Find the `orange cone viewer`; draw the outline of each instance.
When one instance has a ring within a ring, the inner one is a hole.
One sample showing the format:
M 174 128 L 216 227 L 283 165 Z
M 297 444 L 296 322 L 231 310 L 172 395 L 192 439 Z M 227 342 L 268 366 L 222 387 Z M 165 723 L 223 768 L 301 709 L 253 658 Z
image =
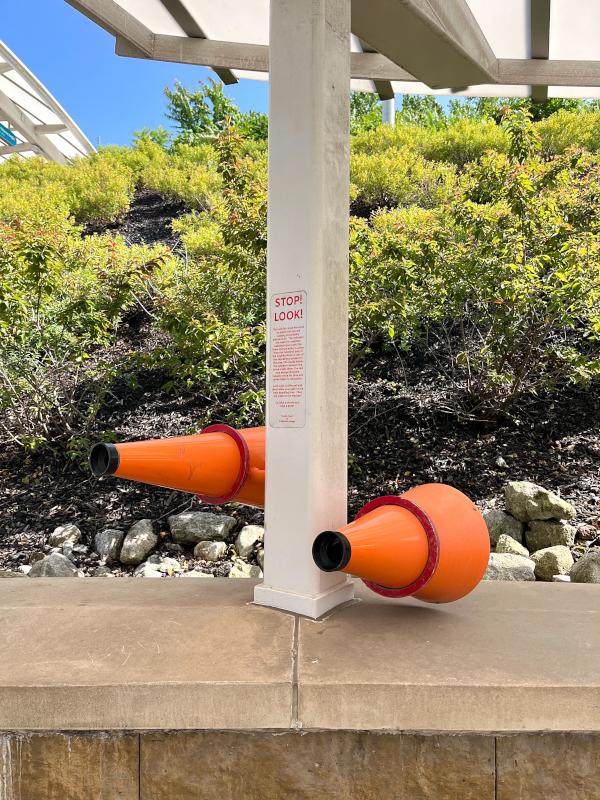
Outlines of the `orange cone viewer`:
M 264 506 L 265 460 L 265 429 L 261 427 L 238 431 L 226 425 L 219 424 L 208 427 L 196 435 L 118 444 L 99 443 L 93 447 L 90 456 L 91 469 L 96 476 L 111 475 L 135 481 L 197 494 L 204 503 L 220 504 L 232 501 L 258 507 Z
M 355 520 L 337 531 L 325 531 L 316 538 L 313 547 L 313 558 L 318 567 L 326 571 L 343 571 L 360 577 L 373 591 L 388 597 L 413 596 L 425 602 L 442 603 L 457 600 L 472 591 L 482 578 L 488 563 L 490 548 L 487 527 L 481 513 L 468 497 L 452 487 L 442 484 L 426 484 L 414 488 L 400 496 L 386 496 L 370 502 L 360 511 Z

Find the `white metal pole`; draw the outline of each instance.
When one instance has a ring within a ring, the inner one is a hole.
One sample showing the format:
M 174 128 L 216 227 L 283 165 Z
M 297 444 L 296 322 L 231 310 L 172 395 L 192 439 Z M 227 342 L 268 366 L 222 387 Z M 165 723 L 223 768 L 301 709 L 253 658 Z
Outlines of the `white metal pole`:
M 315 617 L 352 598 L 353 586 L 342 573 L 321 573 L 313 563 L 311 549 L 314 538 L 323 530 L 337 529 L 346 522 L 347 492 L 347 384 L 350 33 L 350 0 L 271 0 L 270 33 L 270 96 L 269 139 L 267 423 L 265 535 L 265 579 L 255 590 L 255 602 Z
M 395 103 L 395 98 L 390 98 L 392 99 L 382 101 L 382 120 L 384 124 L 388 124 L 395 127 L 395 112 L 396 108 Z

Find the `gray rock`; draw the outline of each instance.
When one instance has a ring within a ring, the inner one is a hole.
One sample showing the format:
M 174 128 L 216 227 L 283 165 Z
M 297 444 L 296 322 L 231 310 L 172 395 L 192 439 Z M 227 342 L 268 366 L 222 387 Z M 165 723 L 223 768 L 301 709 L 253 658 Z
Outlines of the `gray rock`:
M 491 553 L 487 569 L 483 580 L 525 581 L 535 581 L 534 564 L 530 559 L 523 556 L 507 553 Z
M 573 519 L 576 515 L 576 509 L 569 503 L 554 493 L 535 484 L 525 481 L 514 481 L 507 484 L 505 488 L 505 501 L 508 512 L 517 519 L 523 521 L 555 519 Z
M 120 562 L 127 565 L 136 565 L 144 561 L 149 554 L 154 548 L 158 541 L 158 537 L 154 534 L 151 520 L 143 519 L 131 526 L 124 539 L 120 555 Z
M 529 551 L 519 542 L 507 535 L 503 534 L 498 538 L 496 546 L 496 553 L 504 553 L 518 555 L 526 557 L 529 557 Z
M 38 561 L 42 560 L 45 556 L 43 552 L 39 551 L 34 551 L 29 555 L 28 562 L 29 564 L 33 564 L 37 561 Z
M 264 527 L 253 525 L 247 525 L 242 528 L 235 541 L 235 547 L 240 558 L 248 558 L 253 552 L 257 544 L 263 541 L 264 537 Z
M 190 571 L 183 573 L 181 577 L 186 578 L 211 578 L 215 577 L 212 574 L 203 572 L 199 570 L 190 570 Z
M 562 583 L 570 583 L 571 579 L 569 575 L 560 574 L 552 576 L 552 580 L 553 582 Z
M 262 549 L 257 550 L 256 557 L 257 564 L 258 564 L 260 568 L 264 571 L 264 549 L 260 548 Z
M 113 574 L 109 567 L 103 565 L 100 566 L 96 567 L 92 573 L 94 577 L 113 577 Z
M 31 565 L 21 565 L 18 567 L 18 571 L 22 573 L 24 575 L 28 575 L 31 569 Z
M 594 526 L 590 524 L 583 524 L 577 527 L 576 539 L 583 541 L 592 541 L 600 537 L 600 530 Z
M 552 581 L 554 576 L 568 574 L 573 564 L 573 558 L 568 547 L 559 545 L 545 548 L 531 554 L 530 558 L 535 563 L 535 574 L 537 579 L 544 581 Z
M 525 533 L 525 539 L 528 547 L 531 552 L 535 552 L 539 550 L 559 545 L 570 547 L 574 544 L 576 532 L 575 527 L 563 521 L 546 521 L 534 520 L 529 523 L 528 528 Z
M 168 519 L 173 539 L 178 543 L 184 545 L 194 545 L 201 541 L 225 541 L 236 525 L 236 521 L 233 517 L 221 514 L 216 514 L 208 512 L 185 512 L 178 515 L 170 516 Z
M 94 540 L 94 545 L 96 551 L 104 563 L 113 563 L 118 561 L 119 557 L 119 553 L 122 546 L 125 535 L 123 531 L 116 529 L 106 529 L 96 533 Z
M 572 567 L 569 573 L 572 582 L 579 583 L 600 583 L 600 549 L 596 549 L 580 558 Z
M 239 559 L 236 559 L 229 573 L 229 578 L 262 578 L 263 576 L 261 569 L 255 565 L 251 565 Z
M 134 577 L 151 578 L 162 578 L 164 574 L 158 569 L 156 564 L 150 564 L 145 562 L 136 567 L 133 574 Z
M 71 524 L 67 524 L 56 528 L 50 536 L 47 543 L 52 547 L 61 547 L 66 542 L 71 542 L 74 544 L 80 541 L 81 537 L 81 533 L 78 527 Z
M 505 535 L 509 536 L 518 542 L 522 542 L 522 537 L 524 524 L 505 512 L 497 509 L 490 509 L 483 514 L 488 530 L 491 544 L 496 545 L 500 536 Z
M 153 567 L 163 574 L 171 574 L 178 573 L 183 571 L 181 564 L 174 558 L 162 556 L 159 554 L 154 554 L 149 557 L 145 563 L 146 564 Z
M 38 561 L 33 564 L 28 574 L 28 577 L 74 577 L 78 576 L 78 570 L 68 558 L 61 553 L 57 552 L 53 552 L 43 559 Z
M 218 561 L 224 557 L 227 551 L 227 543 L 220 541 L 202 541 L 197 544 L 194 549 L 194 554 L 195 558 L 206 561 L 214 562 Z
M 18 571 L 6 570 L 0 569 L 0 579 L 7 578 L 21 578 L 26 576 L 22 572 Z

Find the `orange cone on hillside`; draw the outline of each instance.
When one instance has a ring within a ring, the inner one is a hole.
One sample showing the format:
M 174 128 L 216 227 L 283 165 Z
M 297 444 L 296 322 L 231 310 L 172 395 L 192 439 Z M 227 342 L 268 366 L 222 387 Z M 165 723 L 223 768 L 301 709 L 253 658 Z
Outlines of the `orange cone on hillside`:
M 118 444 L 96 444 L 90 452 L 90 465 L 95 476 L 109 475 L 149 484 L 196 494 L 204 503 L 215 504 L 235 502 L 263 508 L 265 475 L 265 428 L 255 428 L 238 431 L 226 425 L 211 425 L 196 435 Z
M 457 600 L 472 591 L 483 577 L 488 563 L 490 549 L 488 530 L 481 513 L 468 497 L 452 487 L 441 484 L 425 484 L 412 489 L 401 496 L 386 496 L 370 502 L 360 511 L 355 520 L 337 531 L 325 531 L 316 538 L 313 547 L 313 558 L 318 567 L 325 571 L 343 571 L 362 578 L 366 585 L 379 594 L 390 597 L 413 596 L 425 602 L 442 603 Z

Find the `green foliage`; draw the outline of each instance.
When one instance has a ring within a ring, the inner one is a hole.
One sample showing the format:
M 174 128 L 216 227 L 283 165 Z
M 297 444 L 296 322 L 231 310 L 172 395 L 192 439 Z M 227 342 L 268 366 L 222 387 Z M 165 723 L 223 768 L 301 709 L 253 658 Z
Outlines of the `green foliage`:
M 208 396 L 215 398 L 231 376 L 235 376 L 236 384 L 247 388 L 240 397 L 241 413 L 249 413 L 262 399 L 260 370 L 264 368 L 266 244 L 266 158 L 255 160 L 243 156 L 243 141 L 234 130 L 228 129 L 217 139 L 218 169 L 224 184 L 221 200 L 212 207 L 209 213 L 188 215 L 175 222 L 173 228 L 180 234 L 185 250 L 183 259 L 173 264 L 172 269 L 164 275 L 159 308 L 159 325 L 171 335 L 172 345 L 166 355 L 167 362 L 179 382 L 198 385 Z
M 209 79 L 207 84 L 202 84 L 194 91 L 186 89 L 177 81 L 174 89 L 164 88 L 168 103 L 167 117 L 174 122 L 178 133 L 178 140 L 190 144 L 198 144 L 213 140 L 231 124 L 238 123 L 240 116 L 239 108 L 224 94 L 222 83 Z
M 40 158 L 22 159 L 12 158 L 0 170 L 0 213 L 10 214 L 18 208 L 27 209 L 30 203 L 44 205 L 50 214 L 53 205 L 60 209 L 60 213 L 68 212 L 80 223 L 99 221 L 109 222 L 117 219 L 129 209 L 135 186 L 134 173 L 124 160 L 118 158 L 114 151 L 108 150 L 88 157 L 75 160 L 71 165 L 61 166 L 46 162 Z M 22 200 L 13 196 L 15 192 Z M 28 194 L 32 200 L 27 201 Z
M 350 97 L 350 125 L 352 134 L 373 130 L 382 125 L 382 117 L 381 104 L 378 98 L 375 94 L 368 92 L 364 92 L 352 91 Z
M 392 206 L 417 204 L 425 208 L 433 207 L 446 202 L 451 195 L 455 181 L 455 170 L 452 165 L 429 162 L 409 148 L 392 149 L 380 154 L 369 154 L 353 153 L 351 160 L 351 199 L 370 206 Z
M 593 152 L 600 152 L 600 111 L 588 111 L 587 113 L 566 111 L 563 110 L 541 121 L 535 126 L 540 137 L 542 153 L 547 157 L 563 153 L 572 146 L 580 147 Z
M 398 115 L 398 119 L 402 124 L 414 125 L 422 127 L 436 129 L 445 127 L 446 121 L 444 110 L 435 97 L 431 96 L 409 95 L 404 95 L 403 99 L 402 108 Z
M 475 120 L 464 118 L 450 123 L 446 126 L 432 131 L 422 145 L 422 152 L 425 157 L 437 161 L 450 162 L 460 167 L 471 161 L 481 157 L 486 150 L 495 150 L 499 152 L 505 152 L 508 147 L 508 138 L 506 132 L 492 120 Z
M 217 164 L 216 155 L 213 146 L 206 144 L 195 146 L 181 142 L 168 152 L 153 142 L 145 141 L 134 148 L 134 156 L 137 160 L 138 182 L 140 186 L 159 192 L 172 199 L 181 200 L 192 209 L 207 209 L 215 202 L 219 192 L 221 181 L 216 168 Z

